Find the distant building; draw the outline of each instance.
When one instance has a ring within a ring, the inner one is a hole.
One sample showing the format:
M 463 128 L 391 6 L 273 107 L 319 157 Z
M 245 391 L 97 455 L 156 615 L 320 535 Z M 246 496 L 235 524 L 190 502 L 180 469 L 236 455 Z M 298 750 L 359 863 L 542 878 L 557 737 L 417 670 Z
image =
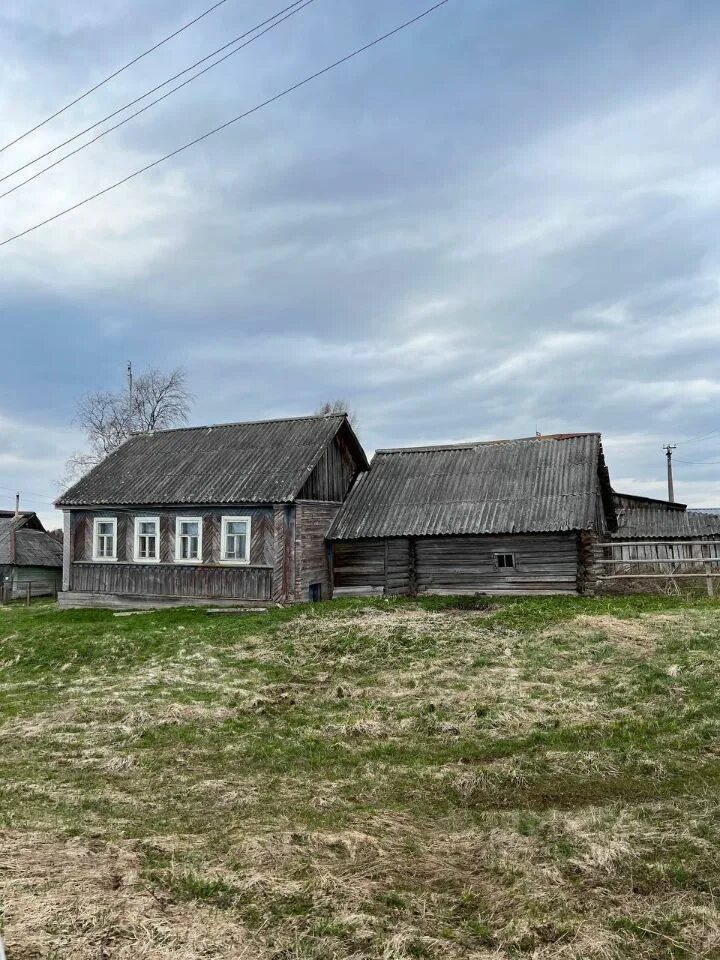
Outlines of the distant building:
M 51 595 L 61 586 L 63 547 L 62 542 L 47 532 L 36 514 L 31 512 L 0 511 L 0 589 L 5 588 L 4 596 L 9 599 L 26 596 L 29 583 L 33 596 Z

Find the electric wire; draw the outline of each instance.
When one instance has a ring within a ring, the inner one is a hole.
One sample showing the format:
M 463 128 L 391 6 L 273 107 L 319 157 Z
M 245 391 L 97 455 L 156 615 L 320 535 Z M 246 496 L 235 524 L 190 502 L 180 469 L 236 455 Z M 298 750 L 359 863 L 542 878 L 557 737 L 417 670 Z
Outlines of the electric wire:
M 441 0 L 421 13 L 384 34 L 264 101 L 263 102 L 194 139 L 110 185 L 78 202 L 0 242 L 0 247 L 5 246 L 82 207 L 130 181 L 238 122 L 287 96 L 293 92 L 351 60 L 425 18 L 438 9 L 446 5 L 451 0 Z
M 72 107 L 86 98 L 116 77 L 185 31 L 199 22 L 226 2 L 228 0 L 219 0 L 199 15 L 115 71 L 45 119 L 6 144 L 0 148 L 0 153 L 5 151 L 65 112 Z
M 4 182 L 31 166 L 61 149 L 100 126 L 107 121 L 117 116 L 146 98 L 197 67 L 239 41 L 260 30 L 268 24 L 272 24 L 260 33 L 258 37 L 266 33 L 276 25 L 273 21 L 290 11 L 279 23 L 300 10 L 314 0 L 308 0 L 301 6 L 302 0 L 294 0 L 294 2 L 277 13 L 248 30 L 176 74 L 159 84 L 97 121 L 9 172 L 0 176 L 0 183 Z M 184 83 L 179 85 L 164 96 L 149 104 L 148 108 L 161 101 L 193 80 L 202 75 L 247 45 L 247 42 L 216 62 L 212 64 Z M 137 116 L 142 110 L 132 116 Z M 52 169 L 52 165 L 45 169 Z M 92 140 L 88 145 L 96 141 Z M 25 183 L 33 179 L 29 178 Z M 252 40 L 258 39 L 253 36 Z M 11 189 L 8 193 L 14 192 Z
M 168 91 L 162 96 L 152 101 L 122 120 L 98 134 L 97 136 L 86 142 L 7 190 L 0 194 L 0 200 L 8 196 L 37 179 L 43 175 L 84 150 L 145 112 L 166 99 L 179 90 L 186 86 L 243 49 L 311 4 L 316 0 L 297 0 L 292 9 L 281 18 L 272 23 L 263 30 L 253 36 L 218 60 L 209 65 L 177 86 Z M 13 174 L 9 174 L 0 178 L 0 183 L 7 179 Z M 126 109 L 128 105 L 109 116 L 114 116 Z M 79 134 L 64 143 L 68 143 L 83 134 Z M 99 125 L 103 120 L 89 128 L 85 132 Z M 55 148 L 44 155 L 55 152 Z M 140 97 L 133 104 L 144 98 Z M 277 16 L 286 11 L 281 11 Z M 29 165 L 37 161 L 31 161 Z M 18 168 L 17 172 L 23 168 Z M 256 26 L 255 30 L 260 29 Z

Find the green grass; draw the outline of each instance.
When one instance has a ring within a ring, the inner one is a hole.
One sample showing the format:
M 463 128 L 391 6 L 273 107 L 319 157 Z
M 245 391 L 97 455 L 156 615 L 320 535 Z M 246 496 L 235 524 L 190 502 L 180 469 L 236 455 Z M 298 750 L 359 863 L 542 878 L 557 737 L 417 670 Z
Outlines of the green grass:
M 720 929 L 716 909 L 720 871 L 720 604 L 706 599 L 649 597 L 599 598 L 356 600 L 226 618 L 186 609 L 123 617 L 104 611 L 59 611 L 50 604 L 0 608 L 0 921 L 13 958 L 237 957 L 314 960 L 490 957 L 659 958 L 720 956 Z

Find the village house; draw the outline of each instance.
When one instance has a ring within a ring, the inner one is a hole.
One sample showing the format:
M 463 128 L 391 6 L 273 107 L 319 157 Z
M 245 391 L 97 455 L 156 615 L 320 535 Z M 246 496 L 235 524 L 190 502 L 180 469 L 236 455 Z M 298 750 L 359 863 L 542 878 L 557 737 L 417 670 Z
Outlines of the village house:
M 208 604 L 311 601 L 332 596 L 331 564 L 326 534 L 357 476 L 368 469 L 368 461 L 345 415 L 341 414 L 168 430 L 134 435 L 57 500 L 64 513 L 64 572 L 60 604 L 67 606 L 155 606 L 163 604 Z
M 607 563 L 610 556 L 632 568 L 637 559 L 718 557 L 710 541 L 720 537 L 720 518 L 687 511 L 686 506 L 613 491 L 599 433 L 578 433 L 377 451 L 370 466 L 345 414 L 289 419 L 170 430 L 135 435 L 60 498 L 58 505 L 65 513 L 64 573 L 60 603 L 67 606 L 155 606 L 165 604 L 227 604 L 290 603 L 357 594 L 593 594 L 602 574 L 627 574 L 625 567 Z M 648 541 L 647 549 L 624 545 L 626 541 Z
M 0 600 L 16 599 L 27 596 L 28 589 L 32 596 L 44 596 L 56 593 L 61 583 L 63 550 L 61 541 L 46 531 L 41 521 L 34 512 L 2 510 L 0 514 Z

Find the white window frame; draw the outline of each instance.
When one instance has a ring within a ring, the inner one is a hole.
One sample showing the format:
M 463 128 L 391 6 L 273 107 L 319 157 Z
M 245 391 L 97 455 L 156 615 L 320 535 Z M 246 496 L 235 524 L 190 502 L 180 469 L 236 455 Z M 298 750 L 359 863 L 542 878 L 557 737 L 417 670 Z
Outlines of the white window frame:
M 159 563 L 160 557 L 160 520 L 159 516 L 136 516 L 134 519 L 134 546 L 133 555 L 135 563 Z M 154 522 L 156 528 L 155 539 L 155 557 L 139 557 L 140 523 Z
M 118 546 L 117 537 L 117 517 L 110 517 L 102 516 L 93 518 L 93 540 L 92 553 L 94 562 L 117 562 L 117 550 Z M 98 525 L 101 523 L 108 523 L 112 524 L 113 532 L 113 551 L 112 556 L 98 556 Z
M 252 529 L 252 518 L 246 515 L 242 516 L 238 515 L 230 515 L 221 517 L 221 563 L 232 565 L 250 565 L 250 560 Z M 233 522 L 244 522 L 247 526 L 245 558 L 241 559 L 233 558 L 228 559 L 226 555 L 227 524 Z
M 175 541 L 175 560 L 177 563 L 190 564 L 201 564 L 203 560 L 203 518 L 195 516 L 176 516 Z M 181 525 L 184 523 L 198 523 L 198 554 L 197 558 L 183 558 L 181 554 Z

